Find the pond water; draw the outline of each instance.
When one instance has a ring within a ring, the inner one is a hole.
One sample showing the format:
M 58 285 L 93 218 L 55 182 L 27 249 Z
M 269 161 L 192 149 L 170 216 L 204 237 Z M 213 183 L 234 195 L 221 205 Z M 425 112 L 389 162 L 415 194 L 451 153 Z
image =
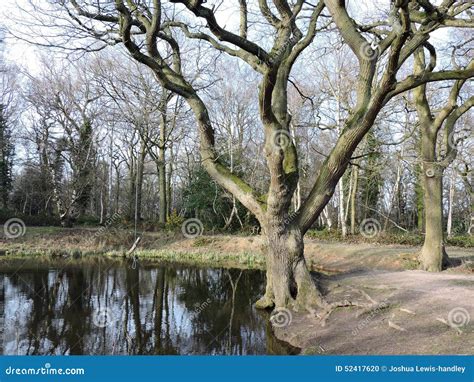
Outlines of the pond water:
M 264 272 L 233 269 L 214 269 L 168 265 L 145 264 L 121 261 L 107 261 L 96 259 L 59 259 L 53 261 L 23 259 L 0 264 L 0 275 L 3 287 L 0 297 L 0 317 L 3 329 L 1 345 L 3 354 L 57 355 L 68 354 L 142 354 L 189 354 L 218 355 L 263 354 L 296 354 L 296 350 L 275 339 L 268 320 L 268 313 L 256 310 L 253 305 L 264 289 Z

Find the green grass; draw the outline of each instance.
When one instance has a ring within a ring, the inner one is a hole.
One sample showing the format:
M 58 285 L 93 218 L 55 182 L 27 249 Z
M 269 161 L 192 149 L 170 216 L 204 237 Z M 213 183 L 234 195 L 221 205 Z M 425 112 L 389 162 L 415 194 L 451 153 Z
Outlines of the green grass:
M 234 267 L 250 269 L 264 269 L 265 265 L 265 261 L 264 257 L 251 253 L 226 253 L 208 252 L 204 253 L 200 252 L 196 253 L 190 252 L 182 252 L 162 250 L 158 251 L 154 250 L 142 250 L 136 252 L 134 255 L 140 260 L 153 260 L 163 262 L 168 262 L 215 267 Z M 105 255 L 113 257 L 121 256 L 121 254 L 114 252 L 110 252 Z
M 424 241 L 424 236 L 418 233 L 394 232 L 381 232 L 371 238 L 363 236 L 359 234 L 353 235 L 349 235 L 345 238 L 343 238 L 341 232 L 336 230 L 329 231 L 325 230 L 309 230 L 306 236 L 309 238 L 329 242 L 352 243 L 370 243 L 388 245 L 397 245 L 422 246 Z M 449 246 L 453 246 L 465 248 L 470 248 L 474 247 L 474 235 L 458 235 L 446 239 L 446 244 Z

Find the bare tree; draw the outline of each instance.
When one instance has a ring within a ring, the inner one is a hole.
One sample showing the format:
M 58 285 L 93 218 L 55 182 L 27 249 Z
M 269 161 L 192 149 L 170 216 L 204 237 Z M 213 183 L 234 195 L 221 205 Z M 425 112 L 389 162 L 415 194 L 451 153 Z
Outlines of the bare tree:
M 460 93 L 467 80 L 462 79 L 454 82 L 450 90 L 447 101 L 442 107 L 434 111 L 428 100 L 427 93 L 427 86 L 423 85 L 413 90 L 419 125 L 421 132 L 421 151 L 423 196 L 425 209 L 425 238 L 420 258 L 423 269 L 429 271 L 440 271 L 449 264 L 449 259 L 445 249 L 443 211 L 443 175 L 445 170 L 454 160 L 456 156 L 456 150 L 455 125 L 459 118 L 474 106 L 474 95 L 462 101 Z M 415 54 L 415 75 L 422 73 L 425 69 L 425 51 L 420 49 Z M 436 52 L 434 47 L 426 43 L 430 57 L 429 69 L 434 69 L 436 62 Z M 474 64 L 472 60 L 465 71 L 473 70 Z M 440 142 L 440 135 L 444 135 L 444 142 Z
M 150 68 L 158 79 L 162 87 L 184 98 L 194 113 L 200 139 L 200 152 L 203 166 L 218 184 L 236 197 L 259 221 L 268 240 L 267 271 L 267 284 L 265 296 L 257 303 L 259 307 L 280 307 L 309 308 L 327 305 L 315 285 L 306 265 L 303 253 L 303 237 L 327 205 L 357 146 L 371 128 L 381 109 L 395 96 L 428 82 L 452 79 L 462 80 L 474 75 L 474 69 L 434 71 L 427 67 L 420 73 L 400 79 L 402 67 L 416 50 L 424 46 L 432 31 L 443 26 L 466 26 L 470 21 L 458 17 L 466 9 L 461 1 L 444 0 L 438 8 L 425 1 L 395 0 L 390 14 L 395 15 L 394 21 L 382 20 L 369 25 L 361 25 L 350 16 L 345 4 L 339 0 L 321 0 L 314 5 L 300 0 L 291 3 L 285 0 L 274 0 L 272 7 L 265 0 L 252 7 L 244 0 L 239 1 L 240 23 L 237 33 L 219 24 L 217 2 L 205 6 L 202 1 L 191 0 L 149 1 L 84 1 L 70 0 L 59 4 L 79 31 L 111 45 L 121 41 L 132 57 Z M 315 183 L 297 213 L 290 214 L 291 202 L 298 183 L 298 155 L 290 135 L 291 117 L 288 111 L 287 91 L 290 75 L 296 61 L 310 45 L 319 30 L 328 24 L 331 19 L 343 39 L 357 58 L 358 66 L 356 89 L 356 103 L 342 123 L 341 133 L 330 153 L 318 171 Z M 243 61 L 260 74 L 259 93 L 260 119 L 265 133 L 265 156 L 270 178 L 267 193 L 261 195 L 223 164 L 216 149 L 215 130 L 209 112 L 198 85 L 191 82 L 192 68 L 183 64 L 181 52 L 183 45 L 197 39 L 200 47 L 206 43 L 215 50 Z M 410 29 L 411 22 L 421 26 L 415 32 Z M 265 29 L 265 37 L 257 31 Z

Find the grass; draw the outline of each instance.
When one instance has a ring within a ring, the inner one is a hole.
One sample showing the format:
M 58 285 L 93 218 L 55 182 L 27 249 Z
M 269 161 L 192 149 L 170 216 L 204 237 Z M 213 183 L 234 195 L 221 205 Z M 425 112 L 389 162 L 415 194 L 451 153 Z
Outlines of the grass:
M 94 256 L 110 258 L 123 258 L 135 240 L 135 234 L 131 230 L 109 227 L 96 229 L 79 227 L 73 229 L 50 226 L 42 227 L 28 227 L 24 236 L 13 240 L 0 240 L 0 259 L 22 257 L 26 256 L 33 257 L 43 256 L 54 258 L 80 258 Z M 180 232 L 161 231 L 140 233 L 142 240 L 137 250 L 134 254 L 138 259 L 150 261 L 168 262 L 215 267 L 233 267 L 255 269 L 261 269 L 265 268 L 264 249 L 258 248 L 253 249 L 251 245 L 231 250 L 222 249 L 223 240 L 230 240 L 229 236 L 200 236 L 194 239 L 185 239 Z M 358 235 L 350 236 L 343 240 L 336 231 L 310 231 L 308 237 L 325 242 L 335 242 L 346 244 L 356 243 L 413 245 L 422 246 L 422 236 L 411 234 L 388 234 L 382 233 L 373 238 L 368 239 Z M 417 258 L 411 254 L 402 255 L 403 269 L 417 269 L 419 265 Z M 473 247 L 473 237 L 454 237 L 448 243 L 456 242 L 464 247 Z M 251 244 L 255 238 L 249 237 L 247 242 Z M 314 269 L 311 259 L 308 264 Z
M 42 257 L 46 259 L 95 258 L 107 258 L 111 259 L 124 258 L 135 239 L 133 232 L 113 229 L 101 231 L 81 228 L 70 229 L 58 227 L 28 227 L 26 234 L 19 239 L 0 241 L 0 263 L 13 259 L 35 258 Z M 243 252 L 226 253 L 213 250 L 212 245 L 217 239 L 206 237 L 196 237 L 187 249 L 179 250 L 173 250 L 167 249 L 167 245 L 183 239 L 182 235 L 166 232 L 159 233 L 144 233 L 139 248 L 133 254 L 137 259 L 145 261 L 168 262 L 199 266 L 220 267 L 228 268 L 265 269 L 265 257 L 257 253 Z
M 134 256 L 139 260 L 153 262 L 176 263 L 186 265 L 215 267 L 216 268 L 234 268 L 257 269 L 265 269 L 265 257 L 250 253 L 228 253 L 208 252 L 204 253 L 200 252 L 184 252 L 160 250 L 142 250 L 134 252 Z M 0 264 L 8 262 L 12 260 L 19 259 L 33 258 L 37 259 L 41 258 L 47 261 L 58 258 L 63 259 L 76 259 L 96 261 L 98 259 L 110 259 L 125 258 L 124 253 L 119 251 L 110 251 L 101 253 L 97 252 L 84 253 L 76 249 L 71 249 L 60 251 L 54 250 L 39 250 L 27 251 L 21 250 L 7 251 L 5 256 L 0 257 Z
M 418 233 L 408 232 L 379 232 L 373 237 L 365 237 L 361 234 L 349 235 L 345 238 L 343 238 L 341 232 L 336 230 L 329 231 L 325 230 L 309 230 L 306 237 L 328 242 L 332 242 L 357 243 L 355 244 L 364 243 L 391 245 L 423 246 L 424 236 Z M 456 235 L 446 239 L 446 244 L 449 246 L 454 246 L 464 248 L 474 248 L 474 235 Z
M 251 253 L 228 253 L 208 252 L 204 253 L 200 252 L 186 252 L 168 251 L 164 250 L 160 251 L 146 250 L 144 251 L 136 251 L 135 256 L 140 260 L 154 260 L 162 262 L 169 262 L 193 265 L 198 265 L 228 268 L 226 267 L 253 269 L 265 269 L 265 261 L 264 257 Z M 117 256 L 113 253 L 109 253 L 108 256 Z

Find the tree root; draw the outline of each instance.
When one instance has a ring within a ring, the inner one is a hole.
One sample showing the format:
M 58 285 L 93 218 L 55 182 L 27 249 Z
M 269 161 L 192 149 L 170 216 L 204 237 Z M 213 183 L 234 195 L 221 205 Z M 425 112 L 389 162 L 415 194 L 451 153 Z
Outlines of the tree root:
M 367 304 L 355 302 L 347 300 L 342 300 L 344 301 L 339 301 L 331 303 L 328 303 L 324 310 L 322 314 L 318 314 L 317 316 L 321 321 L 321 326 L 325 326 L 330 316 L 337 308 L 344 307 L 353 307 L 351 306 L 366 308 L 372 307 L 372 304 Z
M 321 321 L 321 326 L 325 326 L 330 316 L 337 308 L 352 307 L 364 308 L 363 313 L 373 311 L 382 308 L 386 308 L 387 304 L 378 302 L 369 295 L 369 294 L 362 290 L 350 287 L 350 290 L 357 292 L 362 295 L 365 299 L 369 301 L 368 303 L 363 303 L 356 301 L 352 301 L 347 299 L 330 303 L 324 301 L 323 309 L 322 313 L 316 315 Z
M 257 302 L 256 300 L 255 307 L 258 309 L 266 310 L 267 309 L 273 309 L 275 306 L 275 304 L 273 300 L 265 295 L 264 294 Z

